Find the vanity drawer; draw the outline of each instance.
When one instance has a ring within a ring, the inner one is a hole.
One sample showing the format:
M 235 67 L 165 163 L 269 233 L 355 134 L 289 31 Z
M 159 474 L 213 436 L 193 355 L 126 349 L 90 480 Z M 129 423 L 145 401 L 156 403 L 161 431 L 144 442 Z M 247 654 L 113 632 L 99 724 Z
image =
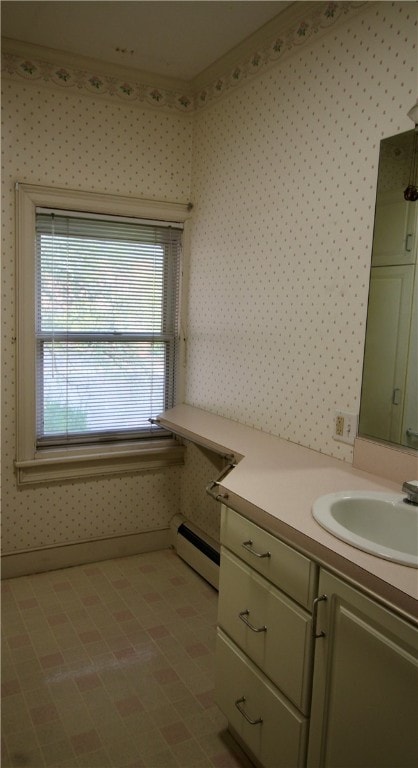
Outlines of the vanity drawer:
M 290 768 L 303 766 L 305 762 L 307 727 L 307 721 L 277 690 L 222 632 L 218 630 L 216 657 L 216 675 L 215 686 L 217 703 L 226 716 L 231 727 L 261 764 L 266 768 Z
M 245 653 L 302 712 L 308 715 L 312 656 L 311 615 L 239 559 L 222 547 L 218 615 L 218 624 Z
M 303 606 L 309 609 L 315 596 L 317 573 L 317 566 L 306 557 L 285 544 L 266 531 L 229 508 L 222 506 L 221 521 L 221 543 L 250 565 L 254 569 Z

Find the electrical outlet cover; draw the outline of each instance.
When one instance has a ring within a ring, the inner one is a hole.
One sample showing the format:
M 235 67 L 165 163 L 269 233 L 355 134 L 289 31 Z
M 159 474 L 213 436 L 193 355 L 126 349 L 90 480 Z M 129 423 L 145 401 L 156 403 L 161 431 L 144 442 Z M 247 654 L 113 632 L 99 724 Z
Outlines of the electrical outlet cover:
M 334 423 L 333 438 L 338 441 L 353 445 L 357 432 L 357 415 L 352 413 L 347 412 L 337 411 L 334 416 Z
M 336 415 L 335 426 L 335 434 L 338 436 L 343 436 L 344 432 L 344 417 L 340 415 Z

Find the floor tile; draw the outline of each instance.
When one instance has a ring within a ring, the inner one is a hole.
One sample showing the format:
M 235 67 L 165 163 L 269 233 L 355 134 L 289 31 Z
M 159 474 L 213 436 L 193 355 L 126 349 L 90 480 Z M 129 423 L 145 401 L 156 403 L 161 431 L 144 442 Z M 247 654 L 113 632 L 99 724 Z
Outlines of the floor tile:
M 226 721 L 214 702 L 213 675 L 217 606 L 217 592 L 170 550 L 165 550 L 4 581 L 2 585 L 3 674 L 2 679 L 2 768 L 25 766 L 32 768 L 250 768 L 250 763 L 226 731 Z

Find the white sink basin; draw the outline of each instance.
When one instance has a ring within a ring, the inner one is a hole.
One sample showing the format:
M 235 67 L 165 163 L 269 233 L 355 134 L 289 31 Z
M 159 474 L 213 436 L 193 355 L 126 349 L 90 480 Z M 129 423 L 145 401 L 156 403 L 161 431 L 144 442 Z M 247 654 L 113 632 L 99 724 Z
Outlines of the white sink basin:
M 405 495 L 373 492 L 352 492 L 348 491 L 328 494 L 317 499 L 313 504 L 312 513 L 316 521 L 336 537 L 366 552 L 401 564 L 418 568 L 418 506 L 404 502 Z

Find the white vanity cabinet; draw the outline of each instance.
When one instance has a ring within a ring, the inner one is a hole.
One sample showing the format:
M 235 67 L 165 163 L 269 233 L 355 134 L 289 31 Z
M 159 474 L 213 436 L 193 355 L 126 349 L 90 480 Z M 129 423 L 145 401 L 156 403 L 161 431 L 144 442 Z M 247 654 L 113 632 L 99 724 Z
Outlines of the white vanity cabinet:
M 230 727 L 260 764 L 274 768 L 289 768 L 306 765 L 306 754 L 313 648 L 311 608 L 317 585 L 317 568 L 311 561 L 250 521 L 230 509 L 223 507 L 221 521 L 221 551 L 216 678 L 216 696 L 218 704 L 227 717 Z
M 228 719 L 229 727 L 255 762 L 266 768 L 418 768 L 418 630 L 415 622 L 405 619 L 279 540 L 238 513 L 223 506 L 221 516 L 221 555 L 215 688 L 217 703 Z
M 327 599 L 318 604 L 317 630 L 325 633 L 316 641 L 308 759 L 308 768 L 415 768 L 418 764 L 418 633 L 416 627 L 393 613 L 335 576 L 321 569 L 319 583 L 319 595 L 326 595 Z

